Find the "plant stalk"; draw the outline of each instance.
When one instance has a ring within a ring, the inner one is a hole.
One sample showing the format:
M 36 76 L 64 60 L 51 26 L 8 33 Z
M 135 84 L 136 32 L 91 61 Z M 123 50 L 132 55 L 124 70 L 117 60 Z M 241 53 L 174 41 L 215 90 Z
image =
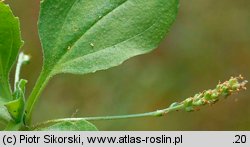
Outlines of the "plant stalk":
M 71 122 L 84 120 L 87 121 L 94 121 L 111 120 L 129 119 L 134 118 L 151 117 L 160 117 L 165 115 L 170 112 L 176 111 L 184 109 L 185 105 L 183 104 L 178 104 L 180 105 L 172 106 L 171 106 L 165 109 L 149 112 L 144 113 L 132 114 L 126 115 L 108 116 L 93 117 L 75 118 L 66 118 L 50 120 L 47 121 L 39 124 L 33 127 L 32 129 L 40 128 L 41 127 L 56 123 L 66 122 L 67 121 L 71 121 Z
M 25 115 L 25 124 L 28 125 L 31 123 L 32 109 L 33 111 L 34 106 L 36 103 L 42 91 L 43 91 L 47 84 L 50 78 L 49 73 L 51 73 L 43 70 L 42 71 L 32 91 L 28 99 L 26 104 Z

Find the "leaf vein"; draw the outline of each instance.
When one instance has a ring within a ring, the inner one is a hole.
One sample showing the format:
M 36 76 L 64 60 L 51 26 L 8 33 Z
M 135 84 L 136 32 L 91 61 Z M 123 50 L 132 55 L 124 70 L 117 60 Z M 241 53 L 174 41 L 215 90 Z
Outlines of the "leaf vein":
M 76 41 L 74 41 L 73 45 L 70 47 L 73 48 L 76 43 L 90 30 L 92 29 L 90 28 L 93 28 L 95 24 L 97 24 L 99 21 L 104 19 L 104 17 L 110 14 L 115 10 L 122 6 L 124 4 L 130 0 L 127 0 L 123 2 L 113 9 L 109 11 L 100 19 L 99 19 L 92 24 L 91 27 L 86 30 L 78 37 L 77 37 Z M 61 56 L 57 63 L 61 62 L 61 61 L 64 57 L 66 55 L 70 53 L 69 51 L 67 52 L 63 55 Z
M 105 18 L 107 16 L 119 8 L 127 2 L 130 0 L 127 0 L 123 2 L 113 9 L 112 9 L 105 14 L 104 15 L 101 19 L 99 19 L 92 24 L 90 28 L 89 28 L 80 35 L 78 35 L 80 36 L 76 38 L 78 39 L 76 39 L 71 47 L 72 49 L 76 43 L 89 31 L 99 22 Z
M 65 66 L 63 65 L 68 64 L 75 61 L 80 60 L 82 60 L 80 59 L 85 57 L 85 56 L 93 54 L 101 51 L 108 48 L 116 46 L 120 44 L 128 41 L 135 38 L 136 37 L 144 33 L 154 26 L 156 23 L 157 25 L 158 20 L 156 21 L 146 29 L 144 31 L 137 34 L 132 37 L 129 38 L 117 43 L 118 44 L 113 45 L 97 51 L 95 52 L 89 53 L 83 56 L 79 57 L 76 58 L 63 63 L 61 66 Z

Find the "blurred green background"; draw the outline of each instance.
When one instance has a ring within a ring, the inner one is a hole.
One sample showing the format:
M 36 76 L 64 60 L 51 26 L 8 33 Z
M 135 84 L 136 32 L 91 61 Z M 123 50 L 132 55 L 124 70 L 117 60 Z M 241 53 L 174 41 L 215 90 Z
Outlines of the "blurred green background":
M 205 89 L 213 88 L 217 84 L 219 80 L 226 80 L 232 75 L 237 76 L 241 74 L 250 79 L 250 0 L 202 0 L 180 0 L 180 10 L 176 21 L 167 37 L 162 43 L 159 48 L 149 54 L 130 59 L 122 65 L 108 70 L 82 76 L 70 75 L 60 75 L 51 80 L 49 84 L 43 93 L 35 109 L 33 120 L 37 122 L 55 118 L 78 116 L 93 116 L 137 113 L 164 108 L 173 102 L 182 100 L 196 93 Z M 250 130 L 250 89 L 221 102 L 215 105 L 202 108 L 201 111 L 192 113 L 182 112 L 178 112 L 172 113 L 165 117 L 159 118 L 149 118 L 109 121 L 104 121 L 94 122 L 100 130 Z M 32 62 L 23 68 L 22 77 L 29 80 L 27 94 L 31 90 L 41 69 L 42 63 L 42 51 L 39 40 L 37 30 L 37 22 L 39 11 L 39 0 L 7 0 L 6 2 L 10 4 L 16 16 L 20 17 L 23 38 L 25 41 L 24 51 L 32 56 Z

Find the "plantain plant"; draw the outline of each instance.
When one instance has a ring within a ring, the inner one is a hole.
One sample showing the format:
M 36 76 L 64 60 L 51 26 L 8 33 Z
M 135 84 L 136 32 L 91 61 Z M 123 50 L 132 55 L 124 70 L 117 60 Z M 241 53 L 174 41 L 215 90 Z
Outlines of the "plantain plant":
M 61 73 L 82 74 L 93 73 L 100 70 L 104 70 L 119 65 L 126 60 L 132 57 L 149 52 L 156 48 L 165 37 L 176 18 L 179 5 L 179 0 L 92 0 L 42 0 L 40 6 L 40 14 L 38 24 L 38 30 L 43 50 L 43 66 L 39 77 L 31 93 L 26 99 L 25 96 L 25 86 L 28 81 L 19 78 L 22 65 L 30 61 L 29 57 L 19 50 L 23 44 L 21 37 L 20 26 L 18 18 L 14 16 L 9 6 L 2 1 L 0 3 L 0 122 L 5 126 L 5 130 L 54 130 L 83 131 L 98 130 L 95 126 L 87 121 L 118 119 L 123 119 L 153 116 L 163 116 L 167 113 L 178 110 L 195 111 L 201 106 L 208 104 L 213 104 L 218 101 L 220 96 L 228 96 L 245 88 L 246 83 L 241 76 L 237 77 L 233 77 L 228 81 L 218 84 L 215 89 L 207 90 L 188 98 L 182 102 L 175 102 L 165 109 L 139 114 L 97 117 L 69 118 L 56 119 L 36 124 L 31 124 L 32 111 L 41 93 L 51 78 Z M 14 86 L 11 88 L 9 80 L 9 72 L 17 60 Z

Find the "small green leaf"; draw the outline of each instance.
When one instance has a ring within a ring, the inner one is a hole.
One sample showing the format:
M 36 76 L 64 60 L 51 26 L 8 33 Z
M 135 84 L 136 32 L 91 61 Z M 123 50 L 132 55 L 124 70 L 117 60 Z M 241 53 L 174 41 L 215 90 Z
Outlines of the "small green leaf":
M 6 123 L 10 122 L 11 126 L 12 125 L 16 123 L 22 123 L 23 117 L 24 116 L 25 102 L 24 91 L 25 93 L 25 86 L 27 82 L 27 81 L 22 79 L 22 80 L 19 81 L 16 86 L 16 91 L 15 91 L 13 96 L 14 100 L 10 101 L 6 101 L 5 99 L 0 99 L 0 122 Z
M 76 121 L 72 122 L 68 121 L 55 124 L 45 128 L 39 128 L 35 130 L 42 131 L 98 131 L 98 130 L 94 125 L 87 121 L 79 120 L 81 121 Z
M 134 56 L 146 53 L 156 48 L 165 36 L 176 17 L 178 6 L 178 0 L 43 0 L 41 3 L 41 8 L 39 22 L 39 33 L 42 44 L 44 55 L 44 69 L 48 74 L 50 76 L 61 73 L 67 73 L 82 74 L 91 73 L 100 70 L 104 70 L 118 65 L 130 58 Z
M 15 100 L 8 102 L 10 103 L 5 104 L 5 105 L 9 112 L 11 116 L 15 121 L 15 122 L 19 123 L 22 122 L 24 114 L 25 104 L 25 95 L 24 97 L 25 90 L 25 86 L 27 82 L 27 81 L 22 79 L 22 80 L 19 81 L 16 86 L 16 91 L 14 92 L 14 96 Z
M 14 16 L 9 6 L 0 1 L 0 99 L 5 99 L 10 100 L 12 99 L 9 81 L 9 73 L 11 69 L 12 66 L 16 60 L 18 53 L 19 50 L 23 43 L 21 40 L 20 31 L 19 21 L 17 17 Z

